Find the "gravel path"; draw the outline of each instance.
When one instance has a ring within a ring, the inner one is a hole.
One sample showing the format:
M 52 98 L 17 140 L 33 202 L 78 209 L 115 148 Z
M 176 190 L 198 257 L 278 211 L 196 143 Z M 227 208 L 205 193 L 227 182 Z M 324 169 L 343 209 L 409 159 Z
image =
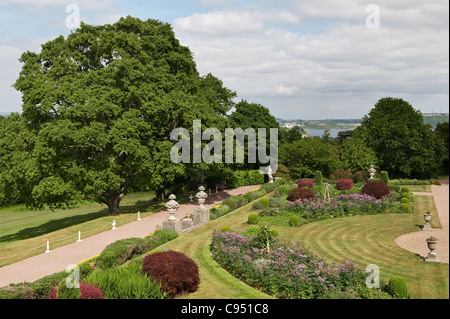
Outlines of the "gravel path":
M 135 237 L 144 237 L 154 232 L 157 225 L 162 226 L 163 221 L 167 219 L 169 215 L 167 211 L 161 211 L 146 217 L 139 221 L 135 221 L 116 228 L 115 230 L 111 230 L 100 233 L 87 238 L 82 238 L 82 242 L 77 242 L 61 247 L 52 250 L 50 242 L 50 253 L 44 253 L 0 268 L 0 287 L 6 286 L 12 283 L 33 282 L 45 276 L 53 274 L 57 272 L 63 271 L 69 266 L 90 258 L 100 253 L 110 244 L 118 240 Z M 206 199 L 204 206 L 209 208 L 221 203 L 226 198 L 233 195 L 241 195 L 260 187 L 260 185 L 248 186 L 214 193 Z M 197 200 L 193 203 L 181 204 L 174 217 L 180 219 L 193 212 L 198 205 Z
M 429 251 L 425 240 L 431 236 L 438 237 L 438 245 L 435 253 L 442 263 L 449 263 L 449 186 L 443 184 L 443 186 L 439 186 L 431 185 L 432 193 L 413 193 L 419 195 L 433 195 L 437 211 L 434 213 L 433 218 L 439 218 L 442 228 L 443 229 L 434 229 L 431 231 L 420 231 L 403 235 L 395 239 L 396 244 L 409 251 L 419 254 L 422 258 L 426 257 Z

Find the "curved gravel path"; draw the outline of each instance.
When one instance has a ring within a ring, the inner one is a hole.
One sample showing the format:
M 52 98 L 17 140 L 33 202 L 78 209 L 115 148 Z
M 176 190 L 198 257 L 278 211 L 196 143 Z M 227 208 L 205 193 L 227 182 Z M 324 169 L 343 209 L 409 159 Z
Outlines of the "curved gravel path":
M 429 195 L 433 196 L 437 211 L 432 218 L 438 217 L 442 226 L 442 229 L 434 229 L 431 231 L 420 231 L 403 235 L 395 239 L 395 243 L 404 249 L 419 254 L 423 259 L 427 256 L 429 251 L 425 240 L 431 236 L 437 237 L 439 239 L 437 248 L 435 252 L 440 261 L 444 263 L 449 263 L 449 186 L 444 184 L 440 186 L 431 185 L 432 193 L 413 193 L 419 195 Z
M 81 242 L 77 242 L 58 248 L 52 249 L 50 244 L 51 253 L 44 253 L 0 268 L 0 288 L 15 283 L 32 282 L 44 277 L 64 270 L 70 265 L 76 264 L 92 257 L 100 253 L 110 244 L 118 240 L 135 237 L 144 237 L 154 232 L 157 225 L 162 226 L 163 221 L 167 219 L 169 215 L 167 211 L 163 210 L 146 217 L 141 220 L 128 223 L 113 230 L 106 231 L 87 238 L 83 238 Z M 204 206 L 210 208 L 220 203 L 226 198 L 233 195 L 241 195 L 260 187 L 262 185 L 255 185 L 236 188 L 211 194 L 206 200 Z M 198 205 L 197 200 L 192 203 L 181 204 L 175 215 L 178 220 L 193 212 Z

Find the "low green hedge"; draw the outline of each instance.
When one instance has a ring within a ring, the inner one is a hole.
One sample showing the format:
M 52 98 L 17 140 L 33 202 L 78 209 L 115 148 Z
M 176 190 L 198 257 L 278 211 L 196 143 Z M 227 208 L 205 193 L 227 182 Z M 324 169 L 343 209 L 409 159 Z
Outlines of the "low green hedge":
M 227 198 L 222 202 L 221 206 L 210 209 L 210 217 L 212 220 L 216 219 L 252 202 L 257 199 L 262 197 L 269 193 L 274 191 L 280 187 L 284 187 L 288 182 L 282 179 L 278 179 L 272 183 L 267 183 L 262 185 L 261 188 L 254 191 L 249 192 L 241 196 L 231 196 Z M 261 205 L 261 207 L 269 207 L 270 203 L 268 199 L 261 199 L 262 201 L 255 205 Z
M 133 258 L 133 256 L 139 255 L 154 249 L 159 246 L 177 237 L 179 235 L 175 232 L 170 230 L 157 230 L 152 236 L 144 238 L 130 238 L 117 241 L 107 246 L 96 260 L 96 264 L 102 269 L 106 269 L 124 264 L 127 261 Z

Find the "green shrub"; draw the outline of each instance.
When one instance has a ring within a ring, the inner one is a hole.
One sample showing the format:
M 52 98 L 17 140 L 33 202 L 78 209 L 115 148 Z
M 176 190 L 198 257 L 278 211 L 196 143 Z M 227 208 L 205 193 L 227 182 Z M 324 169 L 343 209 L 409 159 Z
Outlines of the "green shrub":
M 323 183 L 323 176 L 321 171 L 316 171 L 315 175 L 314 184 L 318 186 L 322 185 Z
M 80 290 L 79 288 L 72 287 L 74 288 L 68 288 L 66 282 L 66 277 L 59 282 L 56 295 L 57 299 L 80 299 L 81 295 Z
M 247 223 L 251 225 L 255 225 L 258 224 L 258 223 L 260 219 L 258 215 L 259 214 L 253 213 L 255 214 L 251 214 L 248 216 L 248 220 Z
M 271 229 L 270 232 L 272 237 L 278 237 L 280 234 L 277 230 L 273 229 Z
M 179 236 L 176 232 L 169 230 L 157 230 L 153 235 L 145 238 L 146 239 L 138 238 L 130 238 L 117 241 L 107 246 L 96 260 L 96 263 L 100 268 L 105 269 L 124 264 L 126 261 L 131 260 L 133 256 L 139 255 L 151 250 Z
M 162 229 L 155 231 L 155 232 L 152 236 L 148 237 L 146 237 L 146 240 L 150 242 L 151 246 L 149 250 L 151 250 L 178 237 L 178 235 L 175 231 L 167 229 Z
M 386 171 L 381 171 L 380 173 L 380 177 L 381 181 L 383 181 L 387 186 L 389 183 L 389 179 L 388 172 Z
M 411 193 L 407 192 L 404 192 L 400 194 L 401 198 L 407 198 L 410 202 L 411 198 Z
M 277 189 L 277 184 L 273 183 L 265 183 L 267 184 L 263 184 L 260 189 L 266 193 L 264 194 L 267 194 L 274 191 L 275 189 L 276 187 Z
M 258 201 L 254 202 L 251 209 L 254 210 L 260 210 L 266 208 L 266 207 L 261 201 Z
M 401 203 L 406 204 L 408 204 L 409 206 L 410 200 L 410 199 L 406 197 L 402 197 L 401 199 Z
M 137 249 L 138 245 L 146 241 L 141 238 L 130 238 L 128 239 L 119 240 L 107 246 L 102 252 L 96 261 L 99 266 L 103 269 L 109 268 L 113 266 L 122 264 L 127 261 L 130 256 L 133 255 L 133 251 Z
M 242 234 L 245 236 L 255 236 L 259 233 L 260 229 L 260 227 L 256 225 L 252 225 L 248 227 L 247 227 L 246 231 Z
M 93 272 L 83 280 L 84 282 L 91 283 L 103 290 L 105 298 L 110 299 L 167 299 L 167 294 L 162 291 L 160 283 L 148 276 L 142 273 L 142 261 L 134 261 L 126 265 L 116 268 L 102 269 L 98 269 Z
M 261 174 L 259 170 L 254 170 L 250 171 L 229 171 L 225 179 L 225 184 L 232 188 L 243 187 L 241 186 L 258 185 L 264 183 L 264 174 Z
M 386 292 L 390 294 L 392 297 L 402 299 L 407 299 L 408 297 L 408 290 L 406 282 L 404 278 L 399 276 L 396 276 L 391 278 L 385 288 Z
M 227 232 L 231 231 L 231 227 L 227 226 L 223 226 L 221 229 L 221 232 Z
M 228 206 L 230 210 L 230 212 L 235 210 L 239 208 L 240 207 L 244 206 L 247 204 L 247 200 L 245 197 L 241 196 L 231 196 L 227 198 L 221 203 Z
M 409 193 L 410 191 L 408 187 L 405 186 L 401 188 L 400 193 Z
M 269 207 L 269 199 L 267 198 L 262 198 L 258 201 L 261 202 L 264 206 L 265 208 Z
M 269 208 L 270 207 L 280 207 L 284 206 L 285 202 L 280 196 L 270 196 L 268 199 Z
M 401 206 L 401 211 L 405 213 L 411 213 L 411 207 L 409 203 L 402 203 Z
M 294 215 L 292 215 L 289 219 L 289 225 L 292 227 L 299 227 L 300 225 L 300 220 L 298 216 Z

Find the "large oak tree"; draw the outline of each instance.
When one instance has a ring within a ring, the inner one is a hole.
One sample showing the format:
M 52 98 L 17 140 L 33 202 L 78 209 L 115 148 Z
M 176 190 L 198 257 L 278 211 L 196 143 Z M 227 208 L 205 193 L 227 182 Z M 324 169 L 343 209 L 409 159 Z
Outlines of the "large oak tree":
M 170 150 L 174 142 L 170 141 L 170 132 L 177 127 L 192 128 L 192 120 L 202 120 L 203 124 L 213 126 L 222 120 L 233 105 L 234 92 L 224 88 L 221 81 L 211 75 L 200 77 L 190 49 L 180 44 L 169 24 L 150 19 L 145 21 L 128 16 L 111 25 L 92 26 L 84 24 L 65 38 L 61 36 L 44 44 L 40 53 L 25 52 L 20 59 L 24 64 L 14 87 L 23 93 L 23 116 L 29 128 L 36 136 L 34 156 L 42 177 L 33 187 L 34 206 L 68 207 L 82 199 L 90 199 L 106 204 L 111 214 L 118 213 L 120 202 L 134 183 L 147 180 L 149 186 L 161 195 L 165 188 L 186 172 L 186 165 L 171 163 Z
M 429 177 L 436 173 L 437 169 L 441 166 L 441 155 L 443 150 L 443 146 L 435 137 L 430 125 L 423 124 L 423 115 L 412 107 L 409 103 L 399 98 L 386 97 L 379 100 L 369 114 L 364 117 L 360 128 L 355 131 L 356 136 L 363 138 L 364 142 L 368 146 L 375 152 L 380 169 L 388 171 L 390 176 L 399 177 Z

